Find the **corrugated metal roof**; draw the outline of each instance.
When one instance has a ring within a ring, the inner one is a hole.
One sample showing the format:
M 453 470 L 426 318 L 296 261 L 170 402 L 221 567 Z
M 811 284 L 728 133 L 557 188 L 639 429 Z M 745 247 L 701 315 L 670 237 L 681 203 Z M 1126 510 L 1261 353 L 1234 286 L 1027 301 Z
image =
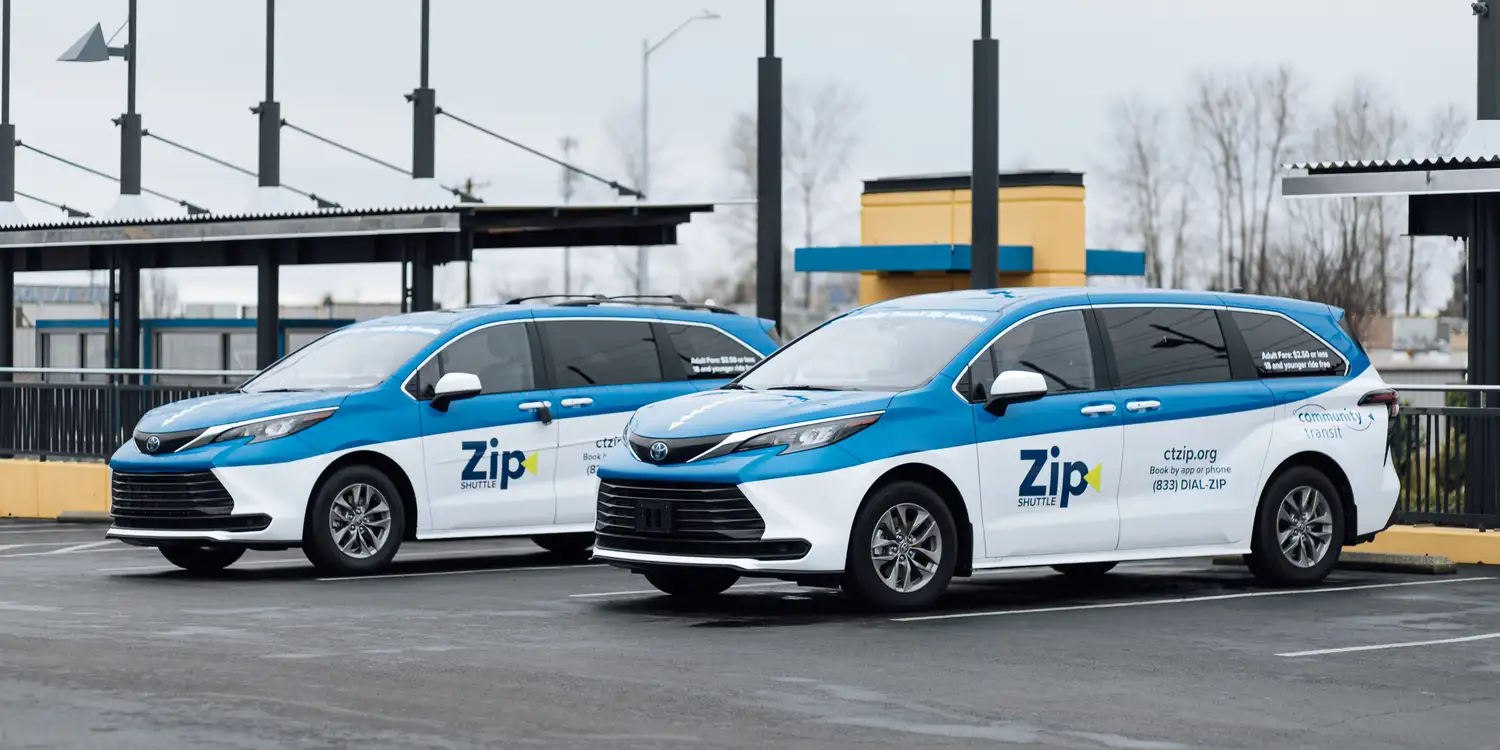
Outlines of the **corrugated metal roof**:
M 1488 168 L 1500 166 L 1500 155 L 1481 157 L 1442 157 L 1387 160 L 1360 160 L 1313 162 L 1286 164 L 1282 166 L 1283 170 L 1297 170 L 1315 173 L 1398 171 L 1419 171 Z
M 24 230 L 29 231 L 86 227 L 140 226 L 176 224 L 184 224 L 347 216 L 461 212 L 471 209 L 473 204 L 450 204 L 444 205 L 321 209 L 310 209 L 303 211 L 252 213 L 241 212 L 147 217 L 128 219 L 96 217 L 81 219 L 30 222 L 23 224 L 0 225 L 0 232 Z

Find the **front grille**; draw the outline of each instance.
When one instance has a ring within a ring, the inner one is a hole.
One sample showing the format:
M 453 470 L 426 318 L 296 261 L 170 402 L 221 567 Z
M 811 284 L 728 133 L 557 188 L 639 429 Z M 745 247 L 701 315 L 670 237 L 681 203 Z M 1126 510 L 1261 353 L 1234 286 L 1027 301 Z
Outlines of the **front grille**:
M 111 514 L 121 528 L 188 529 L 202 530 L 244 523 L 230 520 L 234 507 L 233 499 L 212 472 L 174 473 L 130 473 L 114 472 L 111 479 L 112 491 Z
M 799 540 L 763 541 L 765 521 L 736 485 L 600 480 L 596 529 L 598 546 L 607 549 L 665 554 L 766 559 L 794 559 L 806 555 L 808 544 Z M 657 509 L 666 507 L 671 527 L 664 531 L 643 530 L 638 524 L 642 503 Z
M 705 453 L 721 443 L 728 434 L 687 438 L 653 438 L 632 434 L 628 437 L 630 449 L 636 458 L 644 462 L 656 464 L 676 464 L 685 463 Z M 659 442 L 667 447 L 667 454 L 659 460 L 651 457 L 651 446 Z
M 138 451 L 150 455 L 163 455 L 175 452 L 183 447 L 201 435 L 204 431 L 203 429 L 167 433 L 147 433 L 136 431 L 133 435 L 133 440 Z M 154 450 L 150 449 L 149 444 L 152 437 L 157 438 L 158 444 Z

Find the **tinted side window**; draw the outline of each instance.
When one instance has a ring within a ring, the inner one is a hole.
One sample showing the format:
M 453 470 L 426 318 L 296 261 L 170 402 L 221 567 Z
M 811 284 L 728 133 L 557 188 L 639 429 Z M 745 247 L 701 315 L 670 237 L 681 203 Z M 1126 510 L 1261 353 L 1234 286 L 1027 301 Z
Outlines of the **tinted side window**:
M 1232 318 L 1242 334 L 1258 374 L 1262 377 L 1341 375 L 1345 369 L 1344 362 L 1338 353 L 1294 323 L 1275 315 L 1241 312 L 1233 312 Z
M 554 382 L 559 388 L 658 382 L 662 380 L 662 371 L 655 339 L 650 324 L 646 322 L 597 320 L 540 322 L 540 329 L 552 363 Z
M 999 373 L 1011 370 L 1033 371 L 1045 376 L 1049 393 L 1088 391 L 1095 389 L 1094 364 L 1083 311 L 1073 310 L 1047 314 L 1030 320 L 1011 329 L 992 346 L 993 372 L 989 375 L 990 381 Z
M 1121 388 L 1227 381 L 1231 379 L 1231 371 L 1223 336 L 1214 311 L 1209 309 L 1132 307 L 1128 308 L 1100 308 L 1097 312 L 1113 347 Z
M 746 371 L 761 359 L 760 355 L 717 329 L 706 326 L 667 323 L 665 327 L 689 380 L 716 379 L 732 378 Z
M 408 392 L 421 399 L 431 398 L 433 388 L 443 375 L 452 372 L 464 372 L 479 376 L 483 395 L 518 392 L 535 389 L 535 374 L 530 344 L 524 324 L 517 323 L 490 327 L 467 333 L 444 348 L 423 367 L 407 386 Z

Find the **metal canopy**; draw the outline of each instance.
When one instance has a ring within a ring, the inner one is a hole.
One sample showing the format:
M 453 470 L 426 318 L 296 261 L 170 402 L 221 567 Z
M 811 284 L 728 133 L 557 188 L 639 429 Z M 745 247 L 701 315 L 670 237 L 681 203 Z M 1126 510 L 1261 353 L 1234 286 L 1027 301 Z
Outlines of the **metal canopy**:
M 1337 162 L 1317 164 L 1293 165 L 1287 168 L 1281 180 L 1282 194 L 1284 198 L 1387 196 L 1467 194 L 1500 192 L 1500 156 L 1483 159 L 1447 159 L 1388 162 Z
M 559 207 L 461 206 L 362 210 L 348 209 L 294 214 L 178 217 L 129 221 L 98 220 L 0 228 L 0 254 L 8 254 L 16 272 L 108 269 L 112 256 L 144 269 L 257 265 L 269 247 L 278 265 L 397 262 L 414 259 L 411 252 L 421 246 L 430 265 L 470 259 L 472 249 L 618 245 L 675 245 L 677 228 L 698 213 L 712 212 L 712 204 Z

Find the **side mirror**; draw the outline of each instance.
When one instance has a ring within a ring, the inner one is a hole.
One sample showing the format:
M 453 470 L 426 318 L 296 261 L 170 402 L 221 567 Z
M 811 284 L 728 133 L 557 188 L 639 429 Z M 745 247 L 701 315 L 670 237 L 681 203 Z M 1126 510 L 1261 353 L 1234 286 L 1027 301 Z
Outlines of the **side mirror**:
M 479 395 L 483 391 L 480 379 L 474 374 L 459 372 L 451 372 L 442 376 L 435 386 L 430 404 L 434 409 L 445 412 L 452 402 L 469 398 Z
M 1008 406 L 1012 404 L 1038 400 L 1047 394 L 1046 379 L 1040 374 L 1035 372 L 1010 370 L 1001 373 L 990 387 L 984 410 L 996 416 L 1004 416 Z

